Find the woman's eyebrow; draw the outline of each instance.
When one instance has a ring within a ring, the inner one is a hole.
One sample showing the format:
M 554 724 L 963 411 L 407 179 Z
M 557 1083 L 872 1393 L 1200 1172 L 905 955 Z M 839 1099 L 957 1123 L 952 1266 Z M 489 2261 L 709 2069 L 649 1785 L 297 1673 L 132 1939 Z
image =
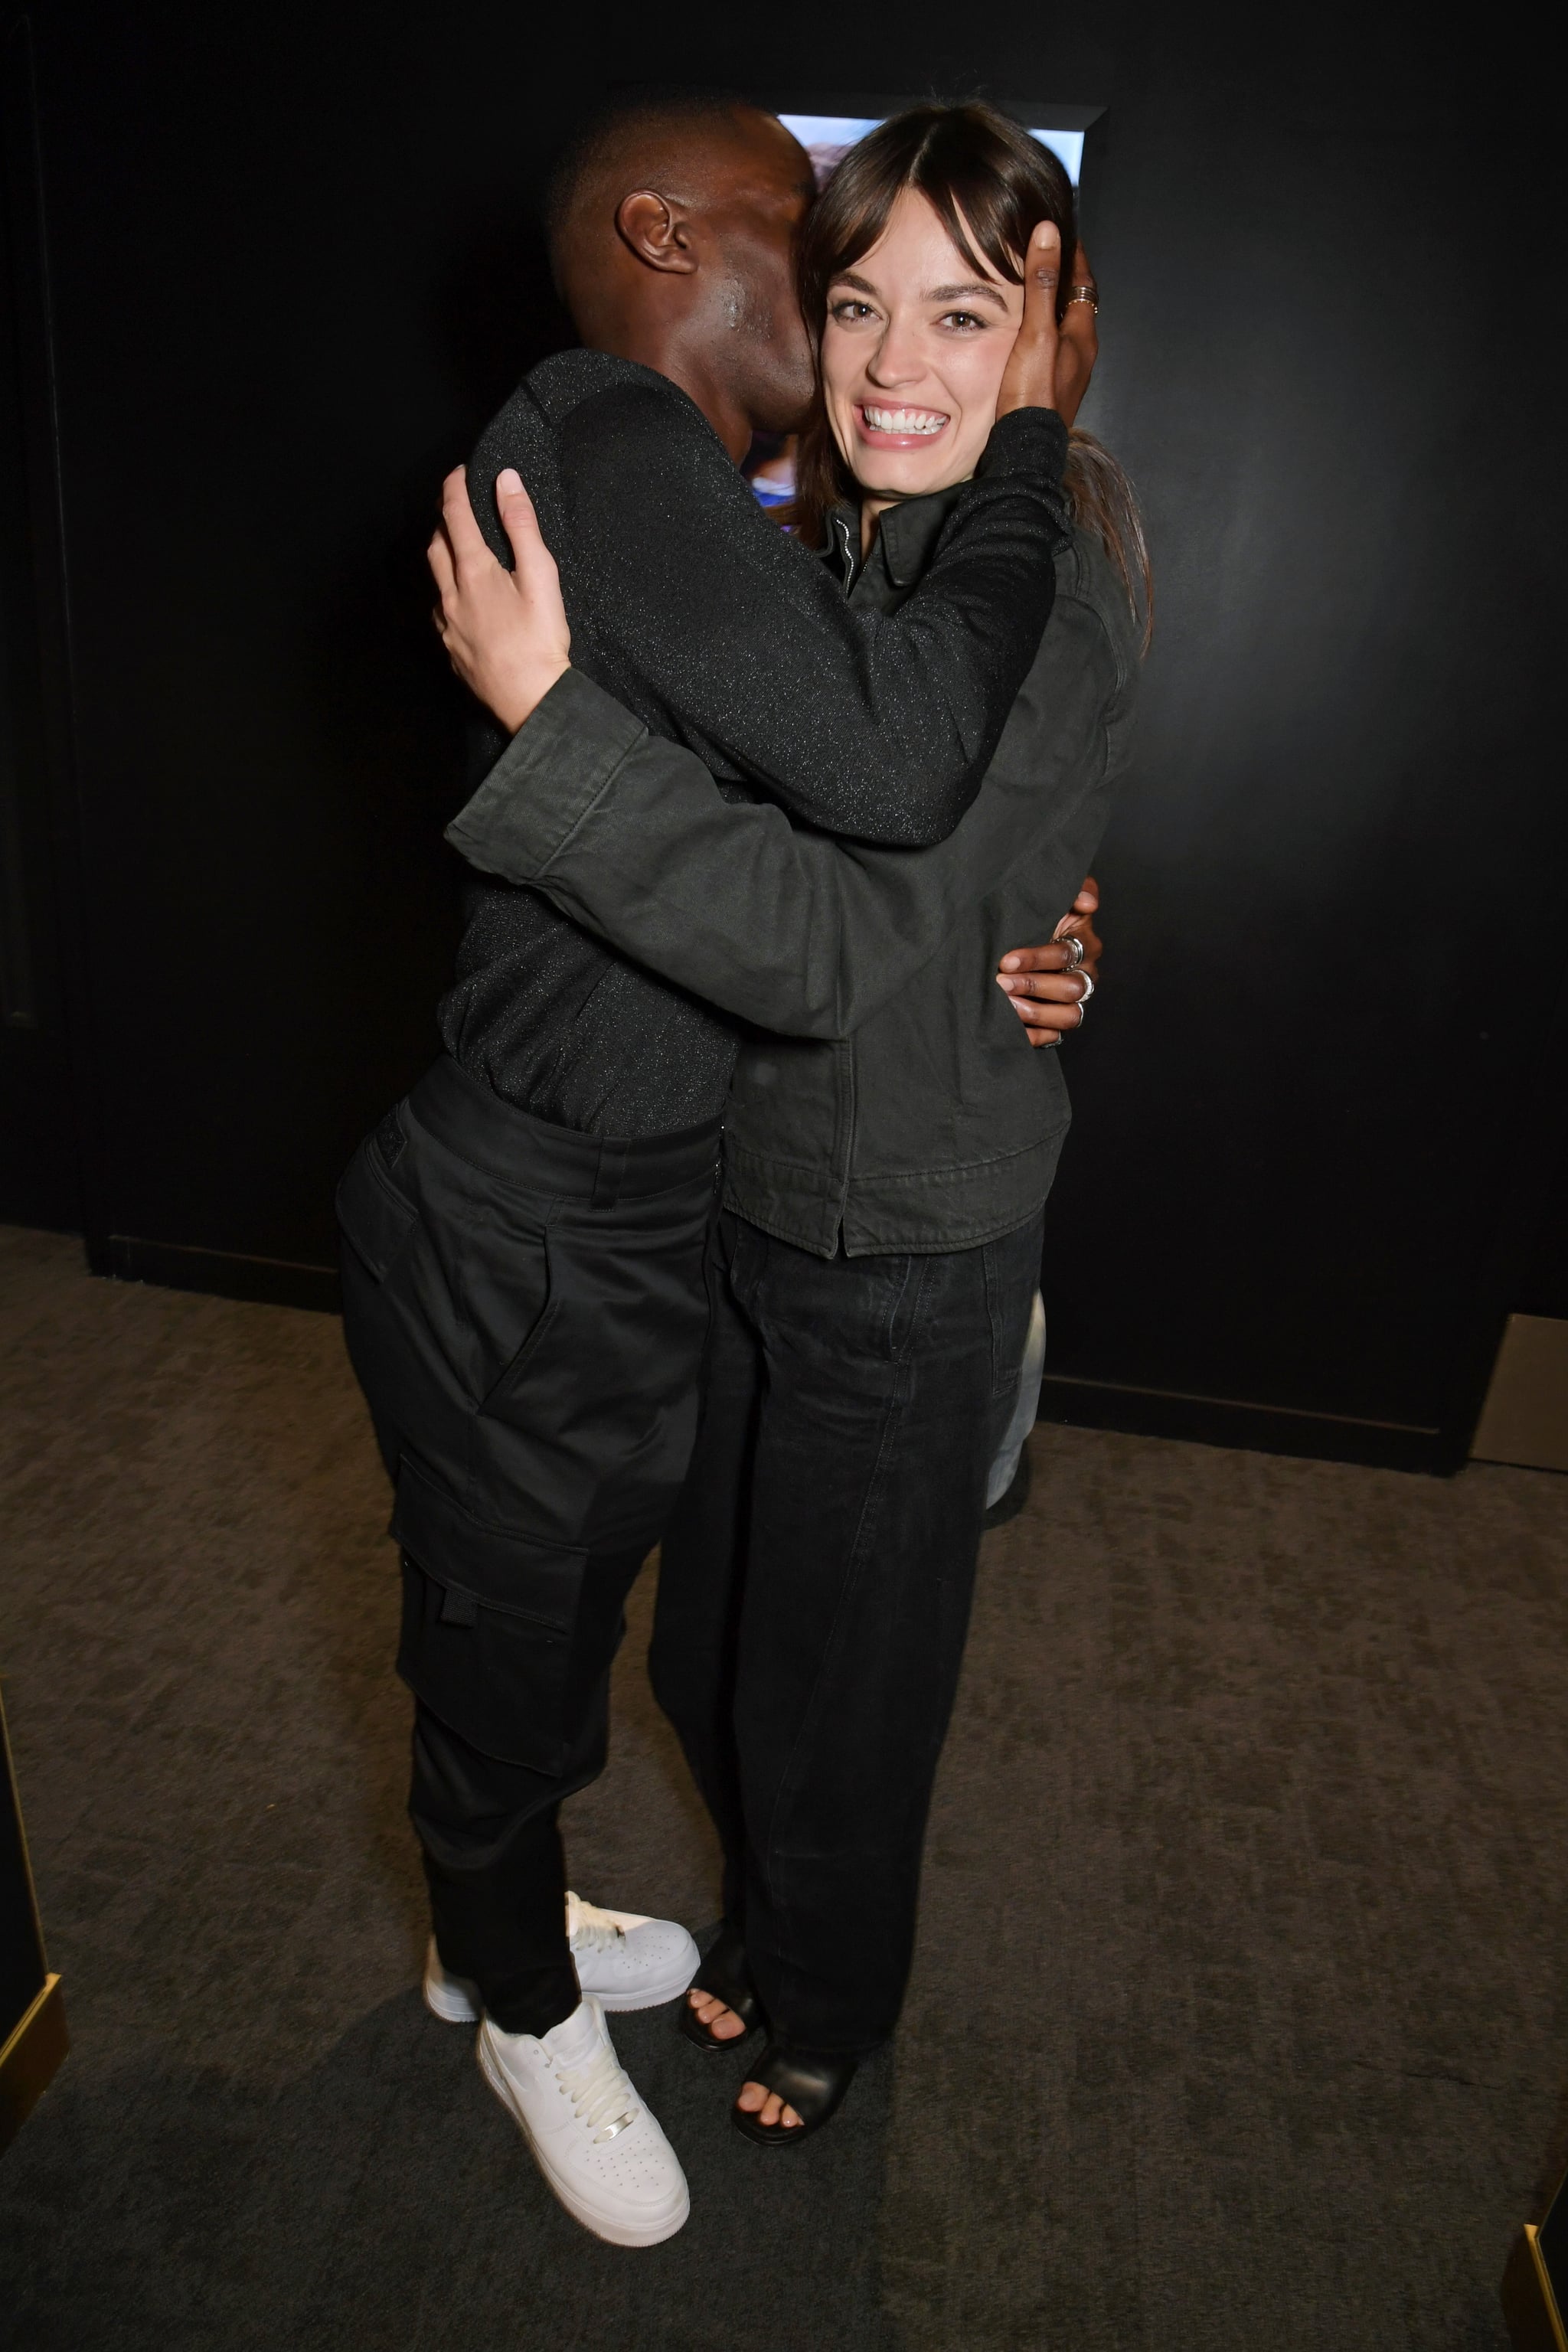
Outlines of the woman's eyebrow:
M 999 289 L 981 281 L 968 284 L 942 286 L 929 289 L 924 299 L 932 301 L 949 301 L 962 298 L 977 298 L 990 301 L 1001 308 L 1005 308 L 1005 299 Z
M 863 293 L 875 296 L 877 290 L 871 282 L 850 270 L 845 270 L 836 274 L 832 281 L 833 287 L 847 286 Z

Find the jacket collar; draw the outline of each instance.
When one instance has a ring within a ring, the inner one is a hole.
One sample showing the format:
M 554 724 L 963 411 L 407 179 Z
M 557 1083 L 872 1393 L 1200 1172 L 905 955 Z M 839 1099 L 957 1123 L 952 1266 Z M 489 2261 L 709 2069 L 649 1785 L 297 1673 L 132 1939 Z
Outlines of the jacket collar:
M 937 539 L 964 485 L 959 485 L 901 501 L 885 509 L 880 517 L 879 533 L 887 572 L 893 585 L 901 589 L 915 586 L 927 569 Z M 826 518 L 829 550 L 849 585 L 859 569 L 859 509 L 847 501 L 830 509 Z

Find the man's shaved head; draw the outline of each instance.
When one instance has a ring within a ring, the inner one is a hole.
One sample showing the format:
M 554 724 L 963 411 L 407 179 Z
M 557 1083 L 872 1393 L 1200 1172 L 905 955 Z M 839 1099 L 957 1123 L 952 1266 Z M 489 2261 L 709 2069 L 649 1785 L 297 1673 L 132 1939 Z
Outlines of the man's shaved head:
M 811 390 L 809 352 L 794 288 L 793 239 L 814 193 L 810 160 L 775 116 L 729 91 L 655 89 L 631 93 L 603 110 L 574 139 L 555 168 L 547 194 L 547 224 L 556 283 L 585 344 L 650 365 L 687 388 L 728 444 L 743 450 L 751 428 L 786 429 L 796 422 Z
M 654 185 L 689 163 L 695 148 L 734 136 L 736 117 L 762 111 L 738 92 L 672 88 L 640 89 L 617 97 L 602 107 L 580 128 L 553 166 L 546 191 L 546 223 L 552 256 L 559 272 L 561 251 L 574 221 L 606 205 L 611 215 L 623 196 L 640 186 Z

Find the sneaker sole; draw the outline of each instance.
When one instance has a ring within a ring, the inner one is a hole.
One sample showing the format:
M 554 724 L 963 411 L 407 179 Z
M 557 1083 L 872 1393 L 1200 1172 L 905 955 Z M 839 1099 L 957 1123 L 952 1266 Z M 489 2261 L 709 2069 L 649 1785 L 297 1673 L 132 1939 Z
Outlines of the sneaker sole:
M 422 1996 L 427 2011 L 441 2021 L 452 2024 L 476 2024 L 479 2021 L 479 2013 L 464 1994 L 440 1984 L 426 1973 L 422 1984 Z
M 632 2249 L 654 2245 L 678 2233 L 689 2216 L 689 2191 L 683 2179 L 667 2211 L 637 2223 L 613 2222 L 586 2203 L 549 2165 L 537 2144 L 505 2073 L 494 2061 L 481 2033 L 476 2046 L 481 2073 L 494 2094 L 521 2131 L 547 2187 L 575 2221 L 603 2241 Z
M 601 1990 L 586 1983 L 582 1990 L 594 1995 L 606 2012 L 629 2013 L 667 2004 L 676 2000 L 688 1990 L 700 1964 L 700 1956 L 693 1943 L 689 1959 L 682 1958 L 679 1970 L 621 1993 Z M 427 1971 L 423 1980 L 422 1994 L 427 2011 L 439 2021 L 450 2024 L 477 2024 L 479 2013 L 461 1991 L 435 1979 Z

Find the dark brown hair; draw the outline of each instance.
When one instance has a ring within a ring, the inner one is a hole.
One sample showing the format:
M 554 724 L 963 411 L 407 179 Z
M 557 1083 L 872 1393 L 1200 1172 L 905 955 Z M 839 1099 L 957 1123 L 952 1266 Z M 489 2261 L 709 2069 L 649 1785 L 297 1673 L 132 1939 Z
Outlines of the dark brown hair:
M 1039 221 L 1049 220 L 1060 230 L 1064 264 L 1058 297 L 1058 318 L 1065 311 L 1077 233 L 1074 188 L 1058 159 L 1020 125 L 983 101 L 915 107 L 881 123 L 846 154 L 815 204 L 803 232 L 800 267 L 803 311 L 819 347 L 830 286 L 879 241 L 900 194 L 910 188 L 927 197 L 966 264 L 1019 284 L 1029 236 Z M 1149 639 L 1152 602 L 1152 574 L 1142 523 L 1131 483 L 1115 459 L 1091 436 L 1072 431 L 1065 480 L 1077 524 L 1100 539 Z M 830 507 L 860 495 L 828 424 L 819 369 L 816 392 L 797 452 L 795 497 L 787 519 L 809 544 L 821 544 Z

